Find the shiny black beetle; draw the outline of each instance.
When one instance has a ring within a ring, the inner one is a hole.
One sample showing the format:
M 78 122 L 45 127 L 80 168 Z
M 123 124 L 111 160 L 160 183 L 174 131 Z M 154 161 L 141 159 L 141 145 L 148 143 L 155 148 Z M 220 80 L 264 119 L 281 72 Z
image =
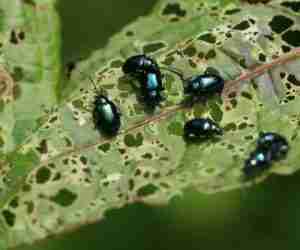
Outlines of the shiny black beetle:
M 208 69 L 205 73 L 197 75 L 187 78 L 185 78 L 183 72 L 180 71 L 175 68 L 169 67 L 167 68 L 165 68 L 165 69 L 174 73 L 178 75 L 183 82 L 184 94 L 191 96 L 193 101 L 200 100 L 198 99 L 205 98 L 205 99 L 208 97 L 217 94 L 221 94 L 224 88 L 224 84 L 225 82 L 223 78 L 217 74 L 215 73 L 209 72 Z
M 191 120 L 190 120 L 185 124 L 184 129 L 184 138 L 189 141 L 199 140 L 206 139 L 212 137 L 216 135 L 222 135 L 223 131 L 215 122 L 208 118 L 195 118 Z
M 276 133 L 270 132 L 266 132 L 268 133 L 260 133 L 259 137 L 257 141 L 257 147 L 260 148 L 268 149 L 271 151 L 272 155 L 272 159 L 277 160 L 279 160 L 285 157 L 287 153 L 289 148 L 287 140 L 282 136 Z
M 272 160 L 272 154 L 270 150 L 261 148 L 257 148 L 256 150 L 251 153 L 249 158 L 245 161 L 245 164 L 243 170 L 244 173 L 247 178 L 254 177 L 258 175 L 271 166 Z
M 130 75 L 135 78 L 139 82 L 142 96 L 144 101 L 148 107 L 154 108 L 164 99 L 161 93 L 164 89 L 162 82 L 162 75 L 158 65 L 153 59 L 144 55 L 136 55 L 128 58 L 125 62 L 122 67 L 123 72 Z
M 257 146 L 254 152 L 251 153 L 249 158 L 245 162 L 244 166 L 243 171 L 246 177 L 251 177 L 255 176 L 259 174 L 264 170 L 270 168 L 273 161 L 277 161 L 283 159 L 287 154 L 289 147 L 287 140 L 282 136 L 276 133 L 269 132 L 265 133 L 260 133 L 257 142 Z
M 115 104 L 104 95 L 101 92 L 97 87 L 95 83 L 91 77 L 89 75 L 89 79 L 93 85 L 95 89 L 96 94 L 94 102 L 93 112 L 92 113 L 94 125 L 97 130 L 105 136 L 109 137 L 117 135 L 118 132 L 121 126 L 121 114 L 119 110 Z M 83 74 L 82 72 L 79 73 Z
M 115 104 L 111 101 L 105 96 L 100 94 L 98 94 L 95 98 L 94 104 L 93 117 L 95 128 L 97 129 L 102 133 L 107 136 L 113 136 L 117 134 L 120 128 L 121 124 L 121 114 Z
M 224 80 L 220 76 L 213 74 L 209 73 L 206 73 L 195 76 L 194 76 L 186 80 L 185 79 L 184 93 L 189 95 L 196 96 L 206 96 L 213 95 L 217 93 L 222 93 L 224 86 Z
M 125 62 L 122 67 L 122 71 L 126 74 L 136 75 L 137 74 L 146 74 L 150 72 L 155 73 L 160 72 L 160 70 L 158 64 L 151 58 L 143 54 L 139 54 L 141 55 L 137 55 L 129 57 Z

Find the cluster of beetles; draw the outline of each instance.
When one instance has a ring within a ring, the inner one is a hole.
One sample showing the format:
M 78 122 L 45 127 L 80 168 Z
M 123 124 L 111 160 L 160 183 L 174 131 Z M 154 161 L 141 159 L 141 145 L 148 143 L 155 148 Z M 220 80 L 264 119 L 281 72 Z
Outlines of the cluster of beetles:
M 128 58 L 122 66 L 122 70 L 124 74 L 134 79 L 139 83 L 141 95 L 145 105 L 152 109 L 159 105 L 164 99 L 162 92 L 164 91 L 162 80 L 163 76 L 160 68 L 155 60 L 145 55 L 136 55 Z M 256 176 L 264 170 L 269 168 L 273 162 L 283 159 L 287 154 L 289 147 L 287 140 L 282 136 L 276 133 L 269 132 L 265 133 L 260 132 L 257 142 L 257 146 L 246 161 L 242 170 L 247 178 Z M 224 86 L 224 81 L 222 77 L 216 74 L 206 72 L 186 79 L 184 79 L 181 73 L 170 69 L 173 73 L 177 73 L 182 78 L 184 89 L 184 94 L 191 98 L 192 104 L 199 99 L 208 98 L 213 95 L 222 93 Z M 95 125 L 105 136 L 113 137 L 117 135 L 121 126 L 121 113 L 115 104 L 104 95 L 98 93 L 95 98 L 94 104 L 93 117 Z M 217 136 L 223 135 L 223 129 L 216 123 L 208 118 L 196 118 L 186 122 L 184 129 L 184 137 L 187 142 L 192 143 L 196 141 L 202 141 Z

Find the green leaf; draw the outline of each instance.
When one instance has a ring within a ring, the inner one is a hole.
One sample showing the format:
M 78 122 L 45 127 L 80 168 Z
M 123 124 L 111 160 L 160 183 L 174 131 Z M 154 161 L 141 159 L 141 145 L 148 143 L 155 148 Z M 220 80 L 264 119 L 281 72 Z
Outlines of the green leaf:
M 32 1 L 10 0 L 0 0 L 1 26 L 1 62 L 2 88 L 6 90 L 1 93 L 0 99 L 5 104 L 0 113 L 0 126 L 1 130 L 0 135 L 4 142 L 1 147 L 1 151 L 6 152 L 10 152 L 14 150 L 16 146 L 21 144 L 37 130 L 39 126 L 39 119 L 47 114 L 45 113 L 60 101 L 61 83 L 60 27 L 59 18 L 56 12 L 54 0 L 36 0 Z
M 233 1 L 194 1 L 190 0 L 175 6 L 177 13 L 171 13 L 169 1 L 160 1 L 151 15 L 139 19 L 122 30 L 112 38 L 106 47 L 97 51 L 87 60 L 77 64 L 72 73 L 72 78 L 82 89 L 73 98 L 60 105 L 53 106 L 45 119 L 37 119 L 35 126 L 30 117 L 21 116 L 17 125 L 12 118 L 11 124 L 18 129 L 10 134 L 18 143 L 27 135 L 27 141 L 13 153 L 2 156 L 4 174 L 0 181 L 3 223 L 0 229 L 5 232 L 1 239 L 8 247 L 26 243 L 32 243 L 49 235 L 71 230 L 81 225 L 101 219 L 107 210 L 137 201 L 153 203 L 164 203 L 190 186 L 203 193 L 214 193 L 241 187 L 251 184 L 244 181 L 242 169 L 245 160 L 255 147 L 255 141 L 260 131 L 277 131 L 288 139 L 291 149 L 286 159 L 277 163 L 257 181 L 263 180 L 271 171 L 280 174 L 291 174 L 299 169 L 300 140 L 298 133 L 300 121 L 299 105 L 300 99 L 299 50 L 295 36 L 300 28 L 298 13 L 284 6 L 281 1 L 273 1 L 269 4 L 250 5 Z M 183 71 L 186 77 L 209 70 L 218 72 L 226 81 L 222 100 L 215 98 L 188 108 L 179 105 L 183 98 L 181 80 L 170 73 L 166 74 L 166 101 L 152 114 L 146 113 L 143 105 L 137 99 L 138 93 L 131 80 L 123 76 L 118 60 L 124 61 L 129 55 L 142 52 L 147 51 L 162 65 L 170 65 Z M 104 138 L 94 129 L 91 112 L 95 91 L 84 75 L 92 74 L 99 85 L 120 108 L 122 113 L 122 131 L 117 137 L 110 139 Z M 186 120 L 195 116 L 210 117 L 219 122 L 225 131 L 224 136 L 196 144 L 187 144 L 182 137 L 182 129 Z M 279 34 L 275 24 L 280 15 L 292 20 Z M 129 37 L 124 34 L 131 30 L 134 35 Z

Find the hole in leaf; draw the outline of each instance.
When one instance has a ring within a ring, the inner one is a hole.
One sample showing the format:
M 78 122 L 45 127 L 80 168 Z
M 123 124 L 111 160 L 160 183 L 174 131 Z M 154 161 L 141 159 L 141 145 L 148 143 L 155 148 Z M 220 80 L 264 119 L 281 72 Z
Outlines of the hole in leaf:
M 9 225 L 11 227 L 13 227 L 14 226 L 16 217 L 15 214 L 10 211 L 5 209 L 5 210 L 2 211 L 2 214 L 8 226 Z
M 236 124 L 232 122 L 230 123 L 228 123 L 225 127 L 224 125 L 224 130 L 227 131 L 235 131 L 237 128 Z
M 294 21 L 287 17 L 282 15 L 278 15 L 274 16 L 272 20 L 271 20 L 269 24 L 272 30 L 277 33 L 281 33 L 286 30 L 295 23 L 294 22 Z
M 23 79 L 23 69 L 20 67 L 14 67 L 14 71 L 12 77 L 13 75 L 13 79 L 16 81 L 19 81 Z
M 181 6 L 177 3 L 174 3 L 174 4 L 169 3 L 169 5 L 168 3 L 164 9 L 163 8 L 162 15 L 175 15 L 179 17 L 184 17 L 186 15 L 186 11 L 180 7 Z
M 48 151 L 47 143 L 45 139 L 43 139 L 40 143 L 38 147 L 36 149 L 42 154 L 46 154 Z
M 245 30 L 249 28 L 250 27 L 250 23 L 249 25 L 248 21 L 244 20 L 246 21 L 243 21 L 235 26 L 232 28 L 234 29 L 243 31 L 241 30 Z
M 286 32 L 282 35 L 282 39 L 286 42 L 292 46 L 296 47 L 299 46 L 300 46 L 300 31 L 298 30 L 290 30 Z
M 250 93 L 243 91 L 242 93 L 241 91 L 241 96 L 250 100 L 252 100 L 252 95 Z
M 291 47 L 284 45 L 282 45 L 281 48 L 284 53 L 286 53 L 290 51 L 291 51 Z
M 143 50 L 145 54 L 151 53 L 159 50 L 167 46 L 166 45 L 166 44 L 162 42 L 158 42 L 156 43 L 152 43 L 148 44 L 143 47 Z
M 197 52 L 196 48 L 193 46 L 191 45 L 189 46 L 183 50 L 183 53 L 189 57 L 193 57 Z
M 26 184 L 23 185 L 22 190 L 23 192 L 27 192 L 31 191 L 31 185 L 26 183 Z
M 66 207 L 72 205 L 73 202 L 77 199 L 77 195 L 65 188 L 64 188 L 60 190 L 59 191 L 55 196 L 51 197 L 51 200 L 61 206 Z
M 129 37 L 134 36 L 134 32 L 132 31 L 128 31 L 124 34 Z
M 297 13 L 299 13 L 300 9 L 300 1 L 289 1 L 285 2 L 282 2 L 281 5 L 285 7 L 289 8 L 293 11 Z
M 158 189 L 158 187 L 152 184 L 148 184 L 138 189 L 137 194 L 138 196 L 142 197 L 151 195 L 155 193 Z
M 27 213 L 30 214 L 33 212 L 34 208 L 34 203 L 31 201 L 26 201 L 25 203 L 27 206 Z
M 153 157 L 151 153 L 146 153 L 142 155 L 143 158 L 148 159 L 152 159 L 152 157 Z
M 200 40 L 210 43 L 214 43 L 216 42 L 216 38 L 213 34 L 209 33 L 201 35 L 198 37 L 198 40 Z
M 168 58 L 167 56 L 163 62 L 162 60 L 162 64 L 169 65 L 170 65 L 174 62 L 175 58 L 172 56 L 168 56 Z
M 209 50 L 205 56 L 205 57 L 207 60 L 212 59 L 216 57 L 216 53 L 214 49 L 210 49 L 212 50 Z
M 13 208 L 17 208 L 19 204 L 19 201 L 17 196 L 16 198 L 15 198 L 12 200 L 11 201 L 9 204 L 9 206 Z
M 287 78 L 287 80 L 291 83 L 296 86 L 300 86 L 300 81 L 297 79 L 295 75 L 291 74 L 289 74 Z
M 227 10 L 225 11 L 225 15 L 230 15 L 235 14 L 241 11 L 241 9 L 237 8 L 229 10 Z
M 43 184 L 47 182 L 50 178 L 51 174 L 51 172 L 48 168 L 44 167 L 40 167 L 42 168 L 39 168 L 36 174 L 36 182 L 39 184 Z
M 17 35 L 15 31 L 16 30 L 12 30 L 10 36 L 10 42 L 13 44 L 18 44 L 19 41 L 18 40 Z
M 134 188 L 135 184 L 133 179 L 130 179 L 129 182 L 129 189 L 131 192 Z

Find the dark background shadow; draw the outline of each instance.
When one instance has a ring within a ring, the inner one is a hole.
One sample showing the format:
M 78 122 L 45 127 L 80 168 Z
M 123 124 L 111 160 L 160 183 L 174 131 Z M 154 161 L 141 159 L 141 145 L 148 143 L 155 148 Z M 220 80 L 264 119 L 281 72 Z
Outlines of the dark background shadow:
M 144 1 L 138 0 L 111 0 L 107 1 L 101 0 L 59 0 L 57 6 L 57 8 L 60 14 L 62 23 L 63 45 L 62 43 L 63 57 L 63 61 L 65 62 L 77 60 L 79 57 L 83 59 L 89 56 L 92 51 L 104 47 L 110 37 L 119 31 L 125 26 L 136 19 L 137 17 L 146 15 L 150 13 L 156 1 L 157 0 L 148 0 Z
M 294 250 L 299 249 L 300 239 L 298 235 L 300 228 L 300 219 L 299 215 L 300 199 L 298 192 L 300 188 L 300 173 L 293 176 L 283 177 L 273 176 L 266 182 L 249 189 L 211 195 L 202 195 L 189 190 L 182 198 L 175 199 L 166 207 L 153 207 L 140 204 L 134 204 L 120 209 L 108 211 L 106 219 L 94 225 L 85 226 L 76 232 L 48 239 L 34 246 L 20 247 L 16 250 L 78 250 L 82 249 L 97 250 L 101 249 L 110 250 L 178 250 L 187 249 L 192 250 L 207 249 L 240 250 L 267 249 L 280 250 L 285 249 Z M 238 210 L 234 204 L 237 200 L 241 201 Z

